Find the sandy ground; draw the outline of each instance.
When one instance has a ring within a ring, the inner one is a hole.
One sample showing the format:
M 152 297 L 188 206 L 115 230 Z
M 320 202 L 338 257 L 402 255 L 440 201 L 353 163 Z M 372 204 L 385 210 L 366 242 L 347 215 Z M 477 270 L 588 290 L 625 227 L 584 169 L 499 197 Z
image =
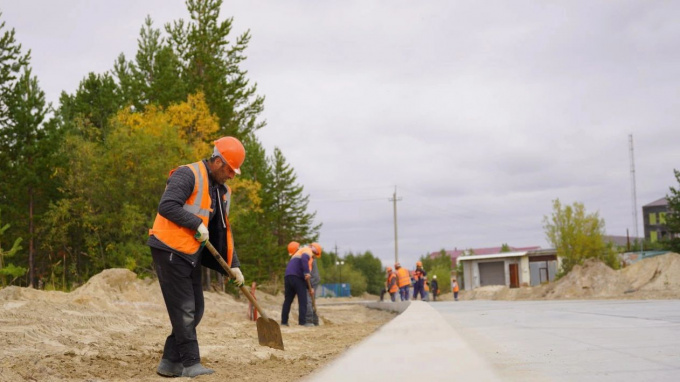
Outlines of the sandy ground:
M 70 293 L 40 291 L 26 288 L 8 287 L 0 291 L 0 381 L 164 381 L 169 379 L 158 376 L 155 372 L 170 325 L 157 281 L 137 279 L 135 273 L 122 269 L 109 269 L 94 277 L 86 284 Z M 216 374 L 199 377 L 200 381 L 288 381 L 297 380 L 331 361 L 341 353 L 370 334 L 395 316 L 390 313 L 368 309 L 358 305 L 328 305 L 329 301 L 318 301 L 322 325 L 310 328 L 296 325 L 282 328 L 285 352 L 258 345 L 256 325 L 247 318 L 247 300 L 234 298 L 227 294 L 212 292 L 206 294 L 206 311 L 198 330 L 199 342 L 204 365 L 216 370 Z M 267 313 L 278 322 L 283 298 L 258 293 L 257 298 Z M 297 310 L 295 306 L 289 322 L 297 323 Z
M 40 291 L 26 288 L 10 287 L 0 290 L 0 381 L 164 381 L 155 372 L 170 325 L 157 281 L 137 279 L 135 273 L 122 269 L 109 269 L 90 279 L 88 283 L 70 293 Z M 346 304 L 359 299 L 320 299 L 318 303 L 322 326 L 310 328 L 294 325 L 282 328 L 285 352 L 258 345 L 256 325 L 247 318 L 247 300 L 216 292 L 206 293 L 206 311 L 198 330 L 203 364 L 216 370 L 216 374 L 199 377 L 200 381 L 289 381 L 298 380 L 330 362 L 349 347 L 357 343 L 395 316 L 390 313 L 368 309 L 356 304 Z M 596 261 L 587 262 L 556 282 L 540 286 L 511 289 L 501 286 L 489 286 L 470 291 L 460 291 L 460 299 L 523 300 L 568 299 L 680 299 L 680 254 L 671 253 L 643 260 L 617 272 Z M 278 322 L 283 298 L 258 292 L 258 300 L 269 315 Z M 295 302 L 289 322 L 297 323 L 297 307 Z M 451 300 L 452 293 L 445 293 L 440 300 Z M 377 296 L 366 296 L 369 300 L 377 301 Z

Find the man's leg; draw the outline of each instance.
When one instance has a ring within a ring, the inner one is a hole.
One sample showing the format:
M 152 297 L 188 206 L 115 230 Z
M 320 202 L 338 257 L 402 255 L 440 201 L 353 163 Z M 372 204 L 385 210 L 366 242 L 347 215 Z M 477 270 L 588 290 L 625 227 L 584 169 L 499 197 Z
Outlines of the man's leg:
M 172 253 L 152 248 L 152 254 L 159 282 L 173 330 L 171 335 L 167 337 L 162 358 L 168 361 L 165 365 L 181 363 L 185 368 L 200 363 L 200 355 L 196 333 L 196 325 L 202 319 L 204 305 L 201 284 L 201 277 L 200 266 L 195 267 L 185 260 Z
M 299 325 L 305 325 L 306 321 L 307 307 L 307 290 L 306 281 L 300 277 L 291 276 L 295 289 L 298 298 L 299 316 Z
M 285 276 L 284 281 L 284 287 L 285 285 L 284 294 L 284 302 L 282 310 L 281 323 L 283 325 L 288 325 L 288 321 L 289 317 L 290 309 L 296 293 L 295 289 L 291 280 L 295 276 Z

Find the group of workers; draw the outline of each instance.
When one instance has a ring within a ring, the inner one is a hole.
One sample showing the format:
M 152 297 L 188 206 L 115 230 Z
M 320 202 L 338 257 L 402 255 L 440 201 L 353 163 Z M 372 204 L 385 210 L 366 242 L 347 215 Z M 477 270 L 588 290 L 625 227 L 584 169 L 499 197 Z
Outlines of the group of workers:
M 284 279 L 284 301 L 281 316 L 281 324 L 284 326 L 289 326 L 288 320 L 292 303 L 297 295 L 299 312 L 298 325 L 305 326 L 319 326 L 319 318 L 315 310 L 314 299 L 321 280 L 318 269 L 317 260 L 321 256 L 322 248 L 319 243 L 312 243 L 303 247 L 297 242 L 293 241 L 289 243 L 287 248 L 290 259 L 286 268 Z
M 440 290 L 437 278 L 437 275 L 433 275 L 432 279 L 428 280 L 427 273 L 423 268 L 422 261 L 416 261 L 416 268 L 412 274 L 405 268 L 401 266 L 399 262 L 395 263 L 394 270 L 390 267 L 386 267 L 386 280 L 384 289 L 381 292 L 380 301 L 384 301 L 384 294 L 389 293 L 392 302 L 396 302 L 397 292 L 401 301 L 407 301 L 411 299 L 415 300 L 419 298 L 424 301 L 429 301 L 429 295 L 431 292 L 434 302 L 440 294 Z M 459 289 L 456 279 L 454 278 L 451 285 L 455 300 L 457 301 Z M 409 293 L 411 288 L 413 288 L 413 294 Z

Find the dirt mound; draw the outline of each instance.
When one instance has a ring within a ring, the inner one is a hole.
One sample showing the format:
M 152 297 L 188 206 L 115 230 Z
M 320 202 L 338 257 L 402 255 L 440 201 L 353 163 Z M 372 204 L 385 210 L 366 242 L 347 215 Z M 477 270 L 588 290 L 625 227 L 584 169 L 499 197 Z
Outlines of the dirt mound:
M 612 296 L 618 296 L 627 290 L 626 282 L 620 278 L 617 272 L 598 260 L 592 259 L 588 259 L 582 266 L 578 265 L 574 266 L 571 272 L 553 284 L 545 286 L 548 290 L 545 296 L 548 299 L 600 298 L 606 298 Z
M 81 304 L 88 304 L 104 308 L 112 309 L 119 308 L 127 308 L 131 306 L 141 306 L 145 304 L 163 304 L 162 296 L 158 282 L 152 279 L 148 279 L 144 280 L 138 279 L 135 273 L 126 269 L 107 269 L 94 276 L 86 283 L 69 294 L 70 302 Z
M 516 300 L 573 299 L 671 299 L 680 298 L 680 255 L 676 253 L 668 253 L 663 255 L 653 257 L 642 260 L 629 267 L 616 271 L 610 268 L 600 261 L 593 259 L 587 260 L 582 266 L 576 265 L 571 272 L 556 282 L 540 286 L 509 289 L 504 286 L 488 286 L 461 292 L 461 299 Z

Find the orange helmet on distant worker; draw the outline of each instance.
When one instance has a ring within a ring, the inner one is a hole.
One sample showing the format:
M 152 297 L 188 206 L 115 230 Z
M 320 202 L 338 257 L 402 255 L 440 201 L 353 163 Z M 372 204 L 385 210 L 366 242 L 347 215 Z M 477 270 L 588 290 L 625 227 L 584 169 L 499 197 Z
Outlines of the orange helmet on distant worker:
M 315 257 L 319 258 L 321 257 L 322 249 L 322 248 L 319 243 L 314 242 L 314 243 L 311 244 L 311 246 L 313 249 L 313 250 Z
M 226 136 L 214 141 L 214 151 L 213 156 L 218 156 L 233 169 L 236 174 L 241 174 L 240 168 L 245 159 L 245 148 L 239 140 L 230 136 Z
M 416 264 L 417 267 L 422 267 L 422 263 L 421 261 L 417 261 Z
M 291 256 L 297 252 L 300 246 L 300 244 L 299 243 L 295 241 L 291 241 L 288 245 L 287 248 L 289 255 L 290 256 Z

